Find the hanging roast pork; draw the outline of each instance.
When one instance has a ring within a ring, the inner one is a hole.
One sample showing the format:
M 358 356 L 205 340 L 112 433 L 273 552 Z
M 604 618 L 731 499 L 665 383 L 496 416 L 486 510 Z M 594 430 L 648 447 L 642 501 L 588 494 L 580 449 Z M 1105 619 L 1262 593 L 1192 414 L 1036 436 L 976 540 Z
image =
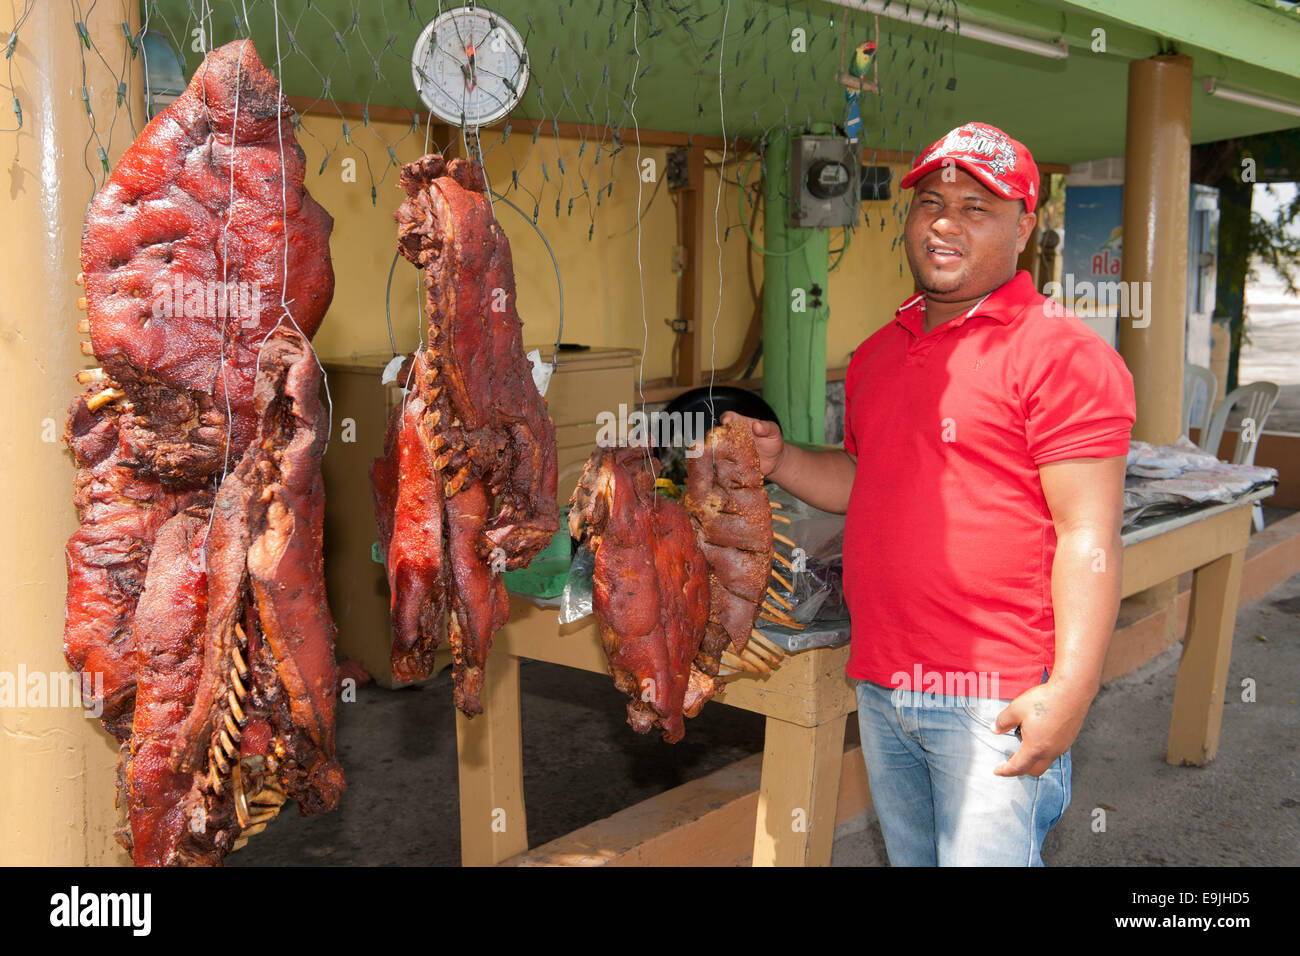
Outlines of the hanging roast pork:
M 764 605 L 774 554 L 773 519 L 750 426 L 743 421 L 713 428 L 688 457 L 686 491 L 682 504 L 656 494 L 656 461 L 647 447 L 597 448 L 589 459 L 571 499 L 570 531 L 594 553 L 593 608 L 615 686 L 628 696 L 628 723 L 641 734 L 660 727 L 665 741 L 674 743 L 684 735 L 684 717 L 694 717 L 719 690 L 718 674 L 724 662 L 742 670 L 768 670 L 767 659 L 747 650 L 757 615 L 780 610 Z M 762 654 L 769 655 L 773 645 L 762 641 Z
M 82 525 L 67 544 L 66 658 L 81 675 L 84 700 L 102 705 L 105 725 L 123 744 L 118 796 L 129 824 L 118 835 L 139 864 L 214 863 L 265 825 L 291 797 L 305 814 L 334 808 L 344 784 L 334 753 L 336 674 L 333 625 L 325 598 L 321 554 L 323 494 L 319 467 L 330 423 L 319 397 L 321 373 L 309 343 L 333 296 L 328 240 L 333 220 L 304 189 L 304 156 L 293 136 L 293 112 L 249 40 L 212 50 L 178 99 L 149 123 L 124 155 L 88 209 L 82 241 L 84 354 L 94 354 L 99 366 L 77 374 L 85 389 L 71 404 L 66 437 L 77 467 L 75 502 Z
M 452 650 L 455 705 L 468 716 L 480 713 L 484 667 L 493 636 L 508 617 L 508 599 L 500 572 L 526 566 L 558 530 L 556 437 L 523 349 L 510 246 L 493 213 L 481 167 L 473 162 L 430 154 L 402 168 L 400 181 L 407 197 L 396 214 L 399 250 L 425 273 L 428 342 L 402 370 L 407 396 L 389 423 L 384 457 L 374 461 L 371 472 L 380 537 L 391 594 L 394 639 L 391 660 L 394 676 L 407 682 L 431 675 L 434 652 L 445 630 Z

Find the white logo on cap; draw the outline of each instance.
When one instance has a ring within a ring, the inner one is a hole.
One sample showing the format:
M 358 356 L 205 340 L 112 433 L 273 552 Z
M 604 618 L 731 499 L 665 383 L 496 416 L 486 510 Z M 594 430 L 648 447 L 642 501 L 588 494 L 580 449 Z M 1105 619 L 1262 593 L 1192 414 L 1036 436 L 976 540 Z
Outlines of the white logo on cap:
M 1016 164 L 1015 150 L 1008 137 L 999 131 L 968 126 L 963 126 L 951 131 L 931 152 L 926 158 L 926 163 L 937 157 L 959 153 L 968 154 L 962 157 L 968 161 L 981 163 L 990 170 L 1002 191 L 1008 192 L 1011 188 L 1000 179 L 1007 172 L 1014 169 Z

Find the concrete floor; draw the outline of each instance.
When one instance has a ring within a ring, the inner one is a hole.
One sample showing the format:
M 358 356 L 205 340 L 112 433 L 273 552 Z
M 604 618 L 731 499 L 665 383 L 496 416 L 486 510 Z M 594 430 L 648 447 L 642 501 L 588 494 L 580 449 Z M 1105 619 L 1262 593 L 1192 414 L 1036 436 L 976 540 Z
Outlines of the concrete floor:
M 1171 767 L 1163 762 L 1179 649 L 1102 688 L 1073 751 L 1072 804 L 1043 847 L 1048 865 L 1300 865 L 1300 574 L 1238 612 L 1219 755 L 1207 768 Z M 459 818 L 450 677 L 446 671 L 424 687 L 395 692 L 364 685 L 355 703 L 341 705 L 338 745 L 350 787 L 338 812 L 304 820 L 290 811 L 228 860 L 228 865 L 456 865 L 459 861 Z M 530 661 L 522 669 L 526 795 L 530 846 L 538 845 L 762 749 L 763 718 L 722 705 L 707 706 L 677 746 L 634 734 L 624 722 L 622 699 L 606 677 Z M 837 833 L 832 865 L 884 865 L 886 858 L 878 824 L 869 812 Z M 1104 804 L 1109 809 L 1106 833 L 1092 833 L 1092 810 Z M 1244 678 L 1256 680 L 1256 703 L 1241 702 Z
M 290 809 L 227 861 L 227 865 L 458 865 L 460 861 L 456 735 L 449 669 L 421 687 L 392 691 L 371 684 L 359 688 L 356 703 L 340 704 L 338 742 L 349 788 L 337 811 L 314 818 L 301 819 Z M 708 707 L 688 725 L 686 736 L 676 745 L 663 744 L 658 734 L 641 737 L 627 726 L 624 699 L 607 676 L 526 660 L 521 667 L 524 749 L 524 783 L 529 845 L 535 847 L 636 803 L 762 750 L 764 721 L 759 715 L 720 705 Z

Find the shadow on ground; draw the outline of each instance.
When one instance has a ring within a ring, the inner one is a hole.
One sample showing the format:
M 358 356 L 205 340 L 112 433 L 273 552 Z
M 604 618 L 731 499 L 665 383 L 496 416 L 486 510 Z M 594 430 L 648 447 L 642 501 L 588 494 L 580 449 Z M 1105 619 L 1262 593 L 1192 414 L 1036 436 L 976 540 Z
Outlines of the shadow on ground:
M 340 704 L 339 749 L 349 786 L 338 811 L 313 818 L 300 818 L 289 808 L 246 847 L 228 858 L 227 865 L 459 865 L 460 847 L 455 724 L 450 673 L 446 671 L 422 687 L 390 691 L 370 684 L 359 688 L 356 703 Z M 623 698 L 608 676 L 527 660 L 521 668 L 525 796 L 530 847 L 542 844 L 648 798 L 763 750 L 763 717 L 720 704 L 707 705 L 698 718 L 687 722 L 686 736 L 677 745 L 664 744 L 658 734 L 639 736 L 627 724 Z

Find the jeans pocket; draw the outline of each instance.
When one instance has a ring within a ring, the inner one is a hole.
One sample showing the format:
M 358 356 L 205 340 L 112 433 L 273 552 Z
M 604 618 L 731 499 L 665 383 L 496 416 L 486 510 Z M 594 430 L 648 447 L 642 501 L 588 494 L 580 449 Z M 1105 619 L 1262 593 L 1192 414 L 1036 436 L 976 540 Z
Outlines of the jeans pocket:
M 1063 794 L 1062 815 L 1070 804 L 1072 793 L 1072 760 L 1071 751 L 1067 750 L 1061 757 L 1062 783 Z
M 982 705 L 982 698 L 961 697 L 961 708 L 970 719 L 991 730 L 996 716 L 989 716 Z
M 990 698 L 961 697 L 961 708 L 970 720 L 988 730 L 992 733 L 997 715 L 1007 706 L 1008 701 Z M 1019 728 L 1014 728 L 999 735 L 1020 739 Z

